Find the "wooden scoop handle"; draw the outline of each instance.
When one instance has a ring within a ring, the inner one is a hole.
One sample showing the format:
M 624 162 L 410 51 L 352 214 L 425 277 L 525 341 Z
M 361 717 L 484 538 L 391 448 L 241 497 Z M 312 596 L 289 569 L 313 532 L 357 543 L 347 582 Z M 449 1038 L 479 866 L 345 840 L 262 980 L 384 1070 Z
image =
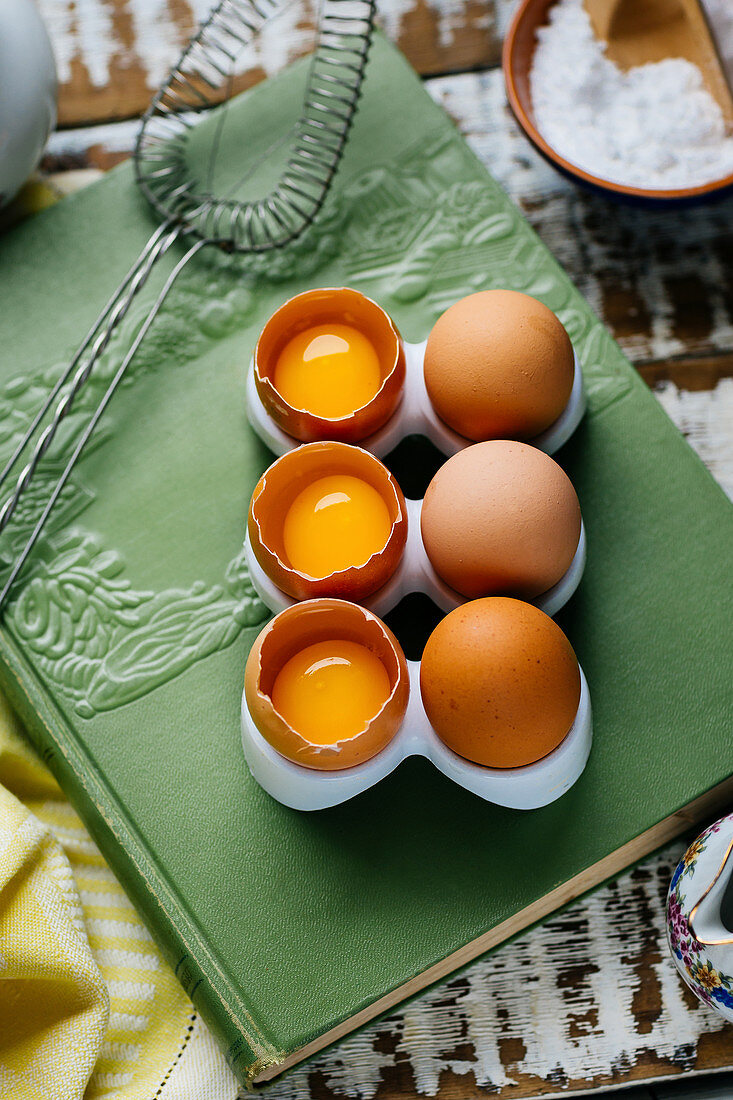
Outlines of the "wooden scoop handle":
M 705 12 L 698 0 L 678 0 L 685 12 L 690 29 L 699 46 L 701 58 L 707 55 L 707 62 L 699 62 L 704 79 L 711 93 L 721 107 L 728 132 L 733 128 L 733 93 L 720 55 Z
M 720 105 L 728 130 L 733 130 L 733 95 L 705 14 L 699 0 L 584 0 L 595 36 L 607 43 L 607 55 L 624 69 L 670 57 L 683 57 L 699 67 L 709 91 Z

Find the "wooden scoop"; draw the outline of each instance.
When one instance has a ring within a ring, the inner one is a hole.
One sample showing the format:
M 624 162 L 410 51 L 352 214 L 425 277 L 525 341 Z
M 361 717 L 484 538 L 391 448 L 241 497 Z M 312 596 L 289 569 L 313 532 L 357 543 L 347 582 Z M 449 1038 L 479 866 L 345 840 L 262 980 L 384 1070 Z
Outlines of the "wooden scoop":
M 607 44 L 606 55 L 624 70 L 650 62 L 654 62 L 670 57 L 682 57 L 695 64 L 701 71 L 708 90 L 720 105 L 727 129 L 733 131 L 733 95 L 706 17 L 699 0 L 584 0 L 595 36 Z

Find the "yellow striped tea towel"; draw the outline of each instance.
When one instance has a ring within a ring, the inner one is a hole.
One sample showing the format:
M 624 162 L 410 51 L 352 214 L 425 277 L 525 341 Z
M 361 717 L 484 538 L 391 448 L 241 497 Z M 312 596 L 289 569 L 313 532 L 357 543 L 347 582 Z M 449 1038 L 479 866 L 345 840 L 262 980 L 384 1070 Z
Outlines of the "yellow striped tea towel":
M 19 723 L 0 695 L 0 1097 L 9 1100 L 234 1100 L 238 1087 L 223 1058 L 104 859 L 51 776 L 23 740 Z

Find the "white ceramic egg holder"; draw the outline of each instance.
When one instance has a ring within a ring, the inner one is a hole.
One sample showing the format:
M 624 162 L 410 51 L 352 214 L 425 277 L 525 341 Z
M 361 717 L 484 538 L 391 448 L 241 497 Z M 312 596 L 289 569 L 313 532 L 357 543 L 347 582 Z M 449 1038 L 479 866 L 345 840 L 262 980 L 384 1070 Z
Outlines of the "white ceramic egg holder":
M 420 662 L 408 662 L 410 693 L 408 705 L 402 724 L 390 743 L 375 756 L 361 764 L 346 769 L 327 771 L 312 769 L 295 763 L 278 753 L 262 735 L 254 724 L 244 696 L 242 703 L 242 739 L 244 754 L 252 776 L 264 790 L 279 802 L 293 809 L 309 811 L 333 807 L 356 796 L 384 779 L 408 756 L 422 756 L 429 760 L 448 778 L 484 800 L 506 808 L 529 810 L 547 805 L 561 797 L 580 777 L 588 760 L 592 741 L 591 705 L 585 676 L 580 669 L 581 693 L 575 721 L 563 741 L 549 754 L 535 763 L 512 769 L 495 769 L 475 764 L 456 754 L 442 742 L 429 723 L 422 701 L 419 682 Z
M 399 564 L 389 580 L 373 594 L 356 601 L 381 618 L 392 609 L 409 593 L 423 592 L 443 611 L 447 613 L 469 600 L 444 583 L 433 567 L 423 544 L 420 524 L 421 500 L 406 499 L 407 521 L 407 538 Z M 530 602 L 550 616 L 554 616 L 572 596 L 581 581 L 586 559 L 586 537 L 582 522 L 577 549 L 569 568 L 556 584 Z M 299 601 L 287 594 L 267 575 L 256 557 L 247 534 L 244 545 L 245 559 L 251 580 L 262 602 L 274 613 L 279 613 Z
M 458 434 L 439 418 L 432 406 L 425 383 L 423 366 L 427 340 L 417 344 L 404 343 L 406 362 L 406 376 L 399 405 L 388 421 L 377 432 L 357 442 L 359 446 L 380 458 L 388 454 L 407 436 L 414 434 L 427 436 L 445 456 L 450 456 L 468 447 L 474 442 Z M 570 397 L 564 410 L 555 422 L 540 434 L 525 442 L 549 454 L 553 454 L 570 438 L 584 415 L 586 404 L 580 363 L 574 352 L 574 378 Z M 254 363 L 252 358 L 247 374 L 246 391 L 247 414 L 254 431 L 271 451 L 280 456 L 300 445 L 302 441 L 291 436 L 276 424 L 263 405 L 255 384 Z
M 559 799 L 579 778 L 588 760 L 592 741 L 591 706 L 586 678 L 580 668 L 581 694 L 575 721 L 561 744 L 541 760 L 519 768 L 495 769 L 472 763 L 450 750 L 433 731 L 422 703 L 419 681 L 420 662 L 408 662 L 410 696 L 403 722 L 390 743 L 373 758 L 351 768 L 328 771 L 312 769 L 289 760 L 274 749 L 255 726 L 243 694 L 242 705 L 242 744 L 251 774 L 261 787 L 279 802 L 296 810 L 316 810 L 335 806 L 358 795 L 384 779 L 408 756 L 423 756 L 454 782 L 485 800 L 504 807 L 523 810 L 538 808 Z M 435 413 L 426 389 L 423 368 L 426 342 L 415 344 L 405 343 L 406 375 L 399 406 L 383 427 L 357 444 L 380 458 L 390 453 L 407 435 L 425 435 L 448 457 L 474 443 L 450 429 Z M 436 574 L 424 549 L 420 527 L 421 500 L 406 500 L 408 527 L 405 547 L 398 567 L 386 584 L 370 597 L 358 602 L 380 617 L 410 592 L 423 591 L 446 613 L 467 601 Z M 551 455 L 571 437 L 584 415 L 586 403 L 579 360 L 574 354 L 574 380 L 568 404 L 558 419 L 543 433 L 526 442 Z M 246 380 L 247 414 L 255 433 L 279 457 L 303 444 L 274 423 L 256 390 L 253 359 Z M 579 543 L 571 565 L 559 582 L 532 602 L 550 616 L 555 614 L 573 594 L 582 577 L 586 555 L 585 528 L 581 525 Z M 262 601 L 276 614 L 298 602 L 280 589 L 261 568 L 247 536 L 245 543 L 245 555 L 250 577 Z

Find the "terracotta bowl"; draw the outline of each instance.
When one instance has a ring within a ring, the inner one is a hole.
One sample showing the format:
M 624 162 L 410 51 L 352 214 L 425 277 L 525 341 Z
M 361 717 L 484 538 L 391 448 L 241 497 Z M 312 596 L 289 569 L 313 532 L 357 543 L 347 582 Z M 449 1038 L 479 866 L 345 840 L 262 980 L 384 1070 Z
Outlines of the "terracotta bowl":
M 733 175 L 700 186 L 671 190 L 646 189 L 623 185 L 589 173 L 559 155 L 545 140 L 536 127 L 530 93 L 529 75 L 537 38 L 537 29 L 547 23 L 549 11 L 555 0 L 522 0 L 517 10 L 504 43 L 502 62 L 509 104 L 517 121 L 538 152 L 562 174 L 592 191 L 599 192 L 623 202 L 656 207 L 667 207 L 696 204 L 733 193 Z

